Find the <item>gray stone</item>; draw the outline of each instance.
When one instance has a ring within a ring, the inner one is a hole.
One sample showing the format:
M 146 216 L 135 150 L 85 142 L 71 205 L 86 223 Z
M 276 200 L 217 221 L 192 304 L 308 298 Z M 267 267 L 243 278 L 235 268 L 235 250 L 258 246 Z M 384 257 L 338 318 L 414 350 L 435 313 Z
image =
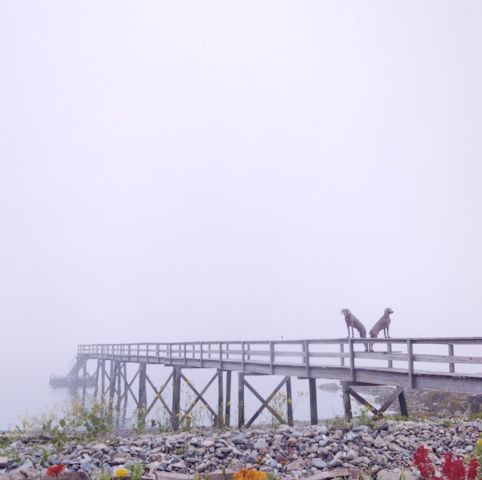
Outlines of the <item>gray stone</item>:
M 327 463 L 323 460 L 320 458 L 313 458 L 311 464 L 318 469 L 324 469 L 327 467 Z
M 380 470 L 377 475 L 376 480 L 398 480 L 400 479 L 401 471 L 398 469 L 394 470 Z M 408 471 L 403 471 L 403 474 L 406 480 L 416 480 L 415 476 L 412 472 Z
M 245 435 L 241 434 L 235 436 L 230 440 L 236 445 L 245 445 L 249 442 L 248 441 Z
M 267 450 L 268 448 L 268 444 L 265 439 L 261 438 L 254 443 L 253 448 L 257 450 Z

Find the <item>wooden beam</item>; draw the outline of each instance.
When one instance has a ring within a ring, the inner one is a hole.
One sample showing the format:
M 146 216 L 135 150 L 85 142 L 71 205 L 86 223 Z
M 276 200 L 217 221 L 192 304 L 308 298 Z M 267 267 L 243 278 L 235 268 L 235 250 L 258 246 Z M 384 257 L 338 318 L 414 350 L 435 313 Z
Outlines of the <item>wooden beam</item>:
M 160 401 L 170 417 L 172 417 L 172 413 L 166 402 L 163 400 L 162 394 L 169 383 L 173 376 L 172 371 L 159 391 L 158 391 L 156 387 L 147 374 L 146 378 L 152 389 L 154 390 L 155 396 L 148 408 L 147 407 L 146 417 L 150 412 L 157 400 Z
M 351 401 L 349 391 L 349 387 L 347 383 L 348 382 L 341 382 L 342 388 L 344 411 L 345 415 L 345 419 L 349 421 L 350 420 L 352 419 L 352 414 Z
M 138 417 L 137 421 L 139 426 L 145 426 L 145 418 L 147 406 L 146 375 L 147 377 L 146 366 L 144 362 L 139 365 L 139 377 L 138 404 L 137 409 Z
M 269 396 L 266 400 L 244 379 L 244 385 L 261 401 L 261 405 L 251 418 L 246 424 L 248 428 L 256 419 L 265 408 L 269 410 L 272 415 L 282 424 L 284 420 L 270 405 L 271 401 L 286 382 L 289 377 L 285 377 L 278 385 Z
M 413 389 L 415 385 L 414 378 L 414 366 L 413 349 L 413 345 L 412 340 L 408 339 L 407 342 L 408 367 L 408 380 L 409 388 Z
M 380 412 L 379 411 L 376 407 L 375 407 L 357 392 L 350 387 L 348 389 L 348 393 L 360 403 L 368 408 L 374 415 L 378 416 Z
M 402 390 L 399 395 L 399 404 L 400 412 L 401 416 L 406 417 L 410 416 L 409 415 L 408 407 L 407 404 L 404 391 Z
M 292 390 L 291 383 L 291 377 L 286 377 L 286 381 L 287 411 L 287 419 L 289 427 L 294 425 L 293 410 Z
M 181 393 L 180 389 L 181 385 L 181 368 L 176 366 L 173 369 L 173 382 L 172 402 L 171 417 L 171 426 L 174 431 L 179 431 L 180 407 L 180 397 Z
M 200 393 L 199 393 L 192 383 L 181 373 L 181 377 L 189 388 L 193 391 L 196 396 L 195 398 L 182 417 L 180 423 L 184 420 L 186 416 L 190 413 L 197 403 L 200 401 L 204 404 L 209 411 L 213 417 L 215 424 L 218 424 L 218 415 L 204 398 L 205 393 L 211 385 L 218 377 L 217 371 Z
M 310 419 L 311 425 L 317 425 L 318 423 L 317 397 L 316 380 L 315 378 L 308 378 L 309 386 L 310 409 Z
M 393 402 L 399 398 L 399 394 L 403 392 L 403 388 L 399 387 L 396 387 L 392 393 L 386 398 L 380 408 L 378 409 L 380 413 L 384 412 L 391 406 Z
M 230 426 L 231 416 L 231 378 L 232 372 L 228 370 L 227 372 L 226 370 L 226 390 L 225 397 L 226 395 L 225 408 L 225 426 L 228 427 Z
M 244 392 L 244 387 L 245 383 L 244 378 L 244 373 L 239 371 L 238 376 L 238 428 L 244 427 L 245 423 L 245 413 Z M 243 366 L 244 368 L 244 361 Z
M 218 426 L 220 429 L 224 428 L 224 403 L 223 380 L 223 372 L 220 368 L 217 373 L 218 381 L 218 406 L 217 411 L 218 413 L 217 418 L 218 422 Z

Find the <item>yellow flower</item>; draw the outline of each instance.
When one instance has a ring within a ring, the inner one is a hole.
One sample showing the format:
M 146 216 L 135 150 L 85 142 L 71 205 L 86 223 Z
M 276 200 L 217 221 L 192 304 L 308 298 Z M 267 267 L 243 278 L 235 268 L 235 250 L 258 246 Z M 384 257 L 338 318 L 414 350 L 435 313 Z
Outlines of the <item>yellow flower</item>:
M 114 472 L 114 477 L 117 478 L 127 478 L 131 475 L 130 474 L 129 470 L 124 467 L 118 467 Z

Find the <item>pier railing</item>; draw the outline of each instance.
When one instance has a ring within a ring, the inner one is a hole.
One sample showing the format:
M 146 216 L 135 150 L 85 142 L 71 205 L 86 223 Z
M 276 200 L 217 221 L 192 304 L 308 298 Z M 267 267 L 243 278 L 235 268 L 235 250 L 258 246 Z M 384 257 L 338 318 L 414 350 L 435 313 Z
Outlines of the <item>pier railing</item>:
M 377 377 L 396 374 L 404 377 L 403 383 L 412 388 L 427 386 L 421 377 L 426 376 L 465 379 L 473 384 L 477 380 L 482 394 L 482 337 L 457 337 L 453 338 L 391 338 L 365 339 L 355 338 L 255 341 L 237 341 L 153 343 L 148 342 L 136 343 L 79 345 L 78 354 L 92 358 L 116 360 L 128 362 L 161 364 L 197 368 L 215 368 L 250 373 L 294 375 L 309 378 L 322 377 L 353 381 L 375 381 Z M 368 343 L 373 345 L 373 352 L 367 352 L 363 346 Z

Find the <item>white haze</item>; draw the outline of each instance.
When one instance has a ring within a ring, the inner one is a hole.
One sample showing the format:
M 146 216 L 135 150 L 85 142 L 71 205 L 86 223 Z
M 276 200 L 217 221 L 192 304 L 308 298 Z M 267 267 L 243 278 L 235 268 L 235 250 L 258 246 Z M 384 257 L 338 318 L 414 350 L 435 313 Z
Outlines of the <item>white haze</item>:
M 165 1 L 41 1 L 3 0 L 0 5 L 0 402 L 11 415 L 47 401 L 49 373 L 65 373 L 78 343 L 344 337 L 346 333 L 340 309 L 348 306 L 369 328 L 389 305 L 394 311 L 391 336 L 480 336 L 482 246 L 482 3 L 478 1 Z

